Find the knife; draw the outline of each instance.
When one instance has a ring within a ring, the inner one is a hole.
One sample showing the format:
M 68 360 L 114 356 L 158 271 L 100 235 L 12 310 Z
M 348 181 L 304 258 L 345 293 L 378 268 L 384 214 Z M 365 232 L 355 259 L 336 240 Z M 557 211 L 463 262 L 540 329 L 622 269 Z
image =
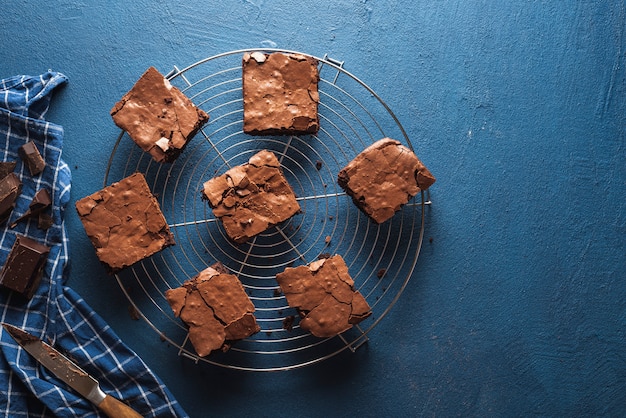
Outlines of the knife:
M 110 418 L 142 418 L 139 414 L 124 403 L 113 397 L 104 393 L 100 388 L 98 381 L 65 356 L 48 344 L 42 341 L 37 337 L 6 323 L 2 323 L 3 327 L 13 338 L 22 347 L 41 364 L 82 396 L 94 404 Z

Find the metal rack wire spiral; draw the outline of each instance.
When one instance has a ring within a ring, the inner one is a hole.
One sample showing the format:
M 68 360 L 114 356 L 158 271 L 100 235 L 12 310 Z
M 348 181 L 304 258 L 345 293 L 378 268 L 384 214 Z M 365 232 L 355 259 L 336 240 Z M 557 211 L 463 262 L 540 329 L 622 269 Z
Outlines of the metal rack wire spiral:
M 343 63 L 327 57 L 319 58 L 320 130 L 317 135 L 251 137 L 242 132 L 241 55 L 248 50 L 239 50 L 212 56 L 180 70 L 176 67 L 166 77 L 211 116 L 210 121 L 194 138 L 180 157 L 172 164 L 157 164 L 136 146 L 125 132 L 121 132 L 111 154 L 104 181 L 107 185 L 137 171 L 143 172 L 175 236 L 176 244 L 116 275 L 118 283 L 134 309 L 163 340 L 177 348 L 178 354 L 192 360 L 240 370 L 269 371 L 292 369 L 317 363 L 346 350 L 354 351 L 369 339 L 368 334 L 383 318 L 397 301 L 412 275 L 423 239 L 425 206 L 429 203 L 423 193 L 417 196 L 390 220 L 380 226 L 372 223 L 353 204 L 336 182 L 337 172 L 366 147 L 382 137 L 392 137 L 413 148 L 408 136 L 392 111 L 372 89 L 343 68 Z M 303 211 L 245 244 L 237 245 L 228 239 L 222 226 L 200 194 L 204 182 L 234 166 L 245 163 L 252 154 L 267 148 L 279 157 L 285 176 L 296 194 Z M 165 290 L 176 287 L 218 260 L 238 276 L 256 308 L 255 314 L 262 331 L 249 338 L 238 342 L 226 353 L 214 353 L 206 357 L 197 356 L 189 341 L 185 325 L 175 317 L 164 296 Z M 288 306 L 274 276 L 288 267 L 307 263 L 327 254 L 339 254 L 345 259 L 356 288 L 365 296 L 373 311 L 372 316 L 354 328 L 334 338 L 318 339 L 298 327 L 297 312 Z M 267 48 L 267 52 L 294 52 Z M 284 325 L 294 317 L 293 327 Z

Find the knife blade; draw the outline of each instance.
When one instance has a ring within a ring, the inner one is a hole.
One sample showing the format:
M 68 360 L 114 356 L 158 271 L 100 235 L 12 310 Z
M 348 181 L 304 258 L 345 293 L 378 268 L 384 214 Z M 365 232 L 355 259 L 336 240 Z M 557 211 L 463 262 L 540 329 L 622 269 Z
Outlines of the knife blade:
M 94 404 L 109 417 L 122 418 L 130 417 L 135 418 L 142 416 L 124 403 L 102 391 L 97 380 L 91 376 L 76 364 L 50 345 L 42 341 L 37 337 L 9 324 L 1 323 L 4 328 L 18 344 L 48 370 L 82 396 Z

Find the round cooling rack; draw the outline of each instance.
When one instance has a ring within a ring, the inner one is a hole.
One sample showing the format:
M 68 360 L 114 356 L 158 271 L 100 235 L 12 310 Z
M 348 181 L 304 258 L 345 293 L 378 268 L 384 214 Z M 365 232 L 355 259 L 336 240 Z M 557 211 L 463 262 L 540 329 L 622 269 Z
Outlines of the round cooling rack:
M 210 57 L 180 70 L 176 67 L 166 77 L 210 116 L 210 120 L 192 140 L 176 161 L 170 164 L 159 164 L 135 145 L 125 132 L 121 133 L 112 152 L 105 176 L 105 186 L 138 171 L 144 173 L 152 192 L 157 198 L 177 243 L 116 275 L 117 281 L 134 309 L 158 334 L 163 342 L 174 346 L 180 356 L 229 368 L 254 371 L 270 371 L 292 369 L 317 363 L 346 350 L 355 351 L 369 339 L 368 334 L 383 318 L 397 301 L 412 275 L 419 254 L 423 236 L 425 206 L 429 203 L 422 192 L 406 205 L 389 221 L 377 226 L 365 216 L 337 184 L 337 173 L 367 146 L 384 137 L 394 138 L 414 149 L 406 133 L 390 109 L 372 89 L 343 68 L 343 63 L 327 57 L 319 58 L 319 106 L 320 128 L 318 134 L 299 136 L 250 136 L 243 133 L 243 114 L 241 84 L 241 54 L 254 50 L 237 50 Z M 285 177 L 295 192 L 302 212 L 244 244 L 237 245 L 228 239 L 221 223 L 201 196 L 203 183 L 235 166 L 246 163 L 251 156 L 263 149 L 271 150 L 279 158 Z M 256 308 L 255 315 L 261 328 L 260 332 L 235 344 L 227 351 L 199 357 L 189 341 L 186 326 L 173 313 L 164 295 L 166 290 L 176 287 L 218 261 L 238 276 Z M 288 267 L 306 264 L 325 256 L 340 254 L 346 262 L 356 287 L 365 297 L 372 309 L 371 317 L 335 338 L 318 338 L 300 329 L 297 312 L 289 307 L 274 277 Z M 267 52 L 299 53 L 274 49 L 263 49 Z M 285 325 L 295 318 L 292 326 Z

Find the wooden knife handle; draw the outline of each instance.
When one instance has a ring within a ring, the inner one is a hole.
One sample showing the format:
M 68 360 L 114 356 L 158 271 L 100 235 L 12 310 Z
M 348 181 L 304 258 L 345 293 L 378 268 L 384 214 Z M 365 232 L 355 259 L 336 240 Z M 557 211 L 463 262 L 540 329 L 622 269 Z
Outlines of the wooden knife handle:
M 113 397 L 107 394 L 104 399 L 98 406 L 108 417 L 113 418 L 142 418 L 141 415 L 136 412 L 126 404 Z

